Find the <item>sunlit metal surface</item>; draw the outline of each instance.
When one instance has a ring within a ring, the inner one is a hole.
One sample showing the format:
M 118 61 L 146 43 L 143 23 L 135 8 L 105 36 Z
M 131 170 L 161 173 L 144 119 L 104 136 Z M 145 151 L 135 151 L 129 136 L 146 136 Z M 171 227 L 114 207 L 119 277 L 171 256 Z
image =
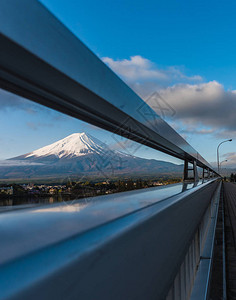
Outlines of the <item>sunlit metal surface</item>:
M 182 183 L 160 187 L 150 188 L 134 191 L 120 193 L 81 200 L 70 202 L 66 202 L 49 205 L 43 205 L 39 207 L 29 208 L 19 211 L 17 210 L 0 214 L 0 238 L 2 245 L 0 248 L 0 264 L 28 252 L 46 245 L 51 244 L 75 234 L 80 234 L 85 231 L 105 223 L 134 212 L 143 208 L 161 201 L 182 192 Z M 14 251 L 8 251 L 13 247 Z M 166 202 L 162 204 L 166 206 Z M 189 187 L 191 190 L 191 183 Z
M 212 168 L 205 159 L 163 120 L 97 57 L 76 37 L 61 23 L 37 1 L 31 0 L 1 0 L 0 5 L 0 87 L 4 88 L 47 106 L 129 138 L 174 156 L 181 159 L 196 160 L 198 166 Z

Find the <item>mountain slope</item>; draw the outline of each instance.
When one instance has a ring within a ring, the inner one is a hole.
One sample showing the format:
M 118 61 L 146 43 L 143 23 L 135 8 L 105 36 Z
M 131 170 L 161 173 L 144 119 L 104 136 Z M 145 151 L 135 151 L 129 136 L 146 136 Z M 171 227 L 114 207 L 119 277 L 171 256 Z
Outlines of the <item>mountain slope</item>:
M 111 151 L 107 145 L 103 143 L 99 140 L 83 132 L 84 133 L 75 133 L 68 136 L 67 137 L 56 142 L 24 155 L 12 159 L 30 159 L 43 158 L 47 157 L 54 156 L 58 158 L 69 158 L 78 157 L 90 154 L 106 155 L 104 154 L 108 151 Z
M 88 175 L 99 177 L 111 177 L 119 175 L 133 175 L 150 174 L 156 175 L 173 173 L 179 175 L 182 171 L 182 167 L 169 162 L 159 161 L 152 159 L 145 159 L 125 154 L 121 152 L 112 150 L 105 144 L 99 140 L 85 133 L 75 133 L 67 137 L 56 142 L 29 153 L 10 159 L 11 166 L 0 166 L 0 178 L 27 178 L 60 177 L 74 176 L 81 177 Z M 13 161 L 18 162 L 14 167 Z

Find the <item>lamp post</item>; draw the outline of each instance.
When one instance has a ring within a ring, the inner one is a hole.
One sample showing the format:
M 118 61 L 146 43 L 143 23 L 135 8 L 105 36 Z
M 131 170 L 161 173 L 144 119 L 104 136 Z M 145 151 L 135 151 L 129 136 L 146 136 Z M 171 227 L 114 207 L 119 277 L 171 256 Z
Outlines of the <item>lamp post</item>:
M 220 170 L 219 161 L 219 149 L 220 145 L 226 142 L 231 142 L 232 140 L 233 139 L 229 139 L 224 141 L 223 141 L 220 143 L 219 144 L 217 147 L 217 159 L 218 173 L 219 175 L 219 168 Z
M 225 162 L 227 162 L 227 160 L 223 160 L 225 161 L 220 162 L 220 173 L 221 171 L 221 164 Z

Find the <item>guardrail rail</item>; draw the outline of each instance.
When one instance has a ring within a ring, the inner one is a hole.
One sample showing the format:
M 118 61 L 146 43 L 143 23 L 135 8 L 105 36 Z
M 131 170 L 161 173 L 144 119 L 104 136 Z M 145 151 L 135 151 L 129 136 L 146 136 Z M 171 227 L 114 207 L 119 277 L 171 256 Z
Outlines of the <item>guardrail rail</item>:
M 140 191 L 98 197 L 88 204 L 78 201 L 69 206 L 59 204 L 8 211 L 0 214 L 0 266 L 0 299 L 104 299 L 175 299 L 207 299 L 209 292 L 209 280 L 211 271 L 214 236 L 221 184 L 219 175 L 207 161 L 137 95 L 76 37 L 41 4 L 34 0 L 0 0 L 0 87 L 46 106 L 128 138 L 183 160 L 185 164 L 183 177 L 184 181 L 183 190 L 174 195 L 171 186 L 163 189 L 147 189 Z M 198 185 L 197 167 L 203 168 L 203 183 Z M 187 190 L 186 186 L 189 182 L 193 182 L 194 188 Z M 189 171 L 193 171 L 194 177 L 189 179 Z

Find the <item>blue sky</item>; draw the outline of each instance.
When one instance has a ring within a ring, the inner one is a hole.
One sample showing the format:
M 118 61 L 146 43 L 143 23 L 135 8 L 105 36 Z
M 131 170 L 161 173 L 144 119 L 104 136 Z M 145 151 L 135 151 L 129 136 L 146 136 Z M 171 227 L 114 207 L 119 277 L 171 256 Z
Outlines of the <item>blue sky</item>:
M 194 1 L 190 0 L 174 1 L 132 1 L 128 0 L 112 1 L 102 1 L 40 0 L 92 50 L 101 57 L 107 56 L 116 59 L 122 59 L 134 55 L 140 55 L 154 62 L 160 67 L 171 66 L 183 66 L 191 74 L 199 74 L 207 81 L 216 80 L 224 84 L 225 88 L 235 88 L 236 62 L 235 50 L 236 46 L 236 22 L 235 17 L 236 1 Z
M 221 140 L 229 138 L 235 139 L 232 143 L 227 143 L 222 146 L 222 159 L 228 158 L 228 165 L 233 166 L 236 162 L 234 151 L 236 144 L 236 126 L 234 112 L 236 108 L 236 54 L 236 21 L 235 17 L 236 1 L 102 1 L 41 0 L 62 22 L 141 96 L 152 106 L 154 102 L 148 98 L 151 93 L 156 92 L 177 112 L 173 116 L 166 114 L 165 119 L 197 150 L 210 162 L 215 162 L 216 146 Z M 1 128 L 7 128 L 0 133 L 0 139 L 2 146 L 0 150 L 0 158 L 7 158 L 31 151 L 72 133 L 85 131 L 111 144 L 115 143 L 114 136 L 83 122 L 62 115 L 37 105 L 15 104 L 13 97 L 1 91 L 0 96 L 0 103 L 2 107 L 0 111 L 0 122 Z M 141 146 L 134 154 L 142 156 L 168 160 L 167 156 Z

